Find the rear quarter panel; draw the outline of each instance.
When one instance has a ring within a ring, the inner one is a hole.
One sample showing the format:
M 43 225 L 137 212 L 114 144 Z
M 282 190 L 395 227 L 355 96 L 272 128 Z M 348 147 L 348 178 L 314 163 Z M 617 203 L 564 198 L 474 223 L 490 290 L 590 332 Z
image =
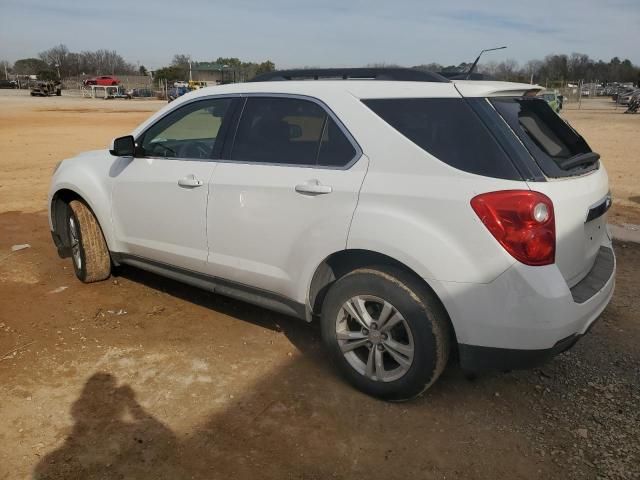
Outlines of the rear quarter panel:
M 410 141 L 357 100 L 361 109 L 354 108 L 350 116 L 344 116 L 345 122 L 357 139 L 361 139 L 364 152 L 370 159 L 369 168 L 362 187 L 357 208 L 352 223 L 347 244 L 348 248 L 370 250 L 385 254 L 405 264 L 432 283 L 439 281 L 479 283 L 489 283 L 516 262 L 497 242 L 482 223 L 470 206 L 470 200 L 478 194 L 491 191 L 513 189 L 529 189 L 525 182 L 496 179 L 468 173 L 445 164 Z

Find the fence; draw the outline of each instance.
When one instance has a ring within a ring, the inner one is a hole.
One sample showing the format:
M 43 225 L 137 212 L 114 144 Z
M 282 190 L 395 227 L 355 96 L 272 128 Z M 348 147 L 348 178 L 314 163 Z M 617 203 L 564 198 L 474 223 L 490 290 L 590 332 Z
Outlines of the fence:
M 153 81 L 150 76 L 134 75 L 127 75 L 123 76 L 116 76 L 120 82 L 120 86 L 126 90 L 137 88 L 153 88 Z M 82 88 L 84 80 L 92 77 L 82 76 L 75 77 L 71 77 L 63 79 L 62 83 L 64 89 L 78 89 Z

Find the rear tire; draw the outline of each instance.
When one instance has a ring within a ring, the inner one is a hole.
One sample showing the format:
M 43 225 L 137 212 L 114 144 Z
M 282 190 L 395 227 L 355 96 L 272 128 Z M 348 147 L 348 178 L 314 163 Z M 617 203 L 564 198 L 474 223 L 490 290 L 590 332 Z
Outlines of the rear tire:
M 437 298 L 429 288 L 412 275 L 398 268 L 384 266 L 355 270 L 336 281 L 327 294 L 323 304 L 321 320 L 322 336 L 333 362 L 345 378 L 356 388 L 370 395 L 383 399 L 397 401 L 407 400 L 422 393 L 434 383 L 447 365 L 450 348 L 450 326 L 447 315 Z
M 85 283 L 91 283 L 107 279 L 111 272 L 111 261 L 109 251 L 100 226 L 95 216 L 86 204 L 78 200 L 74 200 L 69 203 L 67 219 L 69 236 L 69 242 L 72 252 L 72 259 L 75 273 L 78 279 Z

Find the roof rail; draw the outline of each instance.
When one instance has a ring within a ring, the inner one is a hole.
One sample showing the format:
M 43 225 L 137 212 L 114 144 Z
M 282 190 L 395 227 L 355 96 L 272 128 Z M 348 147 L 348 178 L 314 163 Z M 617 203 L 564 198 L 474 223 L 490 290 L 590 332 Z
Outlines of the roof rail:
M 486 74 L 474 72 L 469 75 L 468 73 L 464 72 L 463 73 L 457 72 L 448 72 L 442 71 L 444 72 L 437 72 L 444 77 L 450 80 L 476 80 L 480 81 L 487 80 L 494 80 L 494 78 Z
M 327 68 L 325 69 L 300 69 L 275 71 L 262 74 L 255 77 L 251 82 L 277 81 L 300 80 L 377 80 L 400 81 L 433 82 L 445 83 L 450 81 L 439 74 L 406 68 Z

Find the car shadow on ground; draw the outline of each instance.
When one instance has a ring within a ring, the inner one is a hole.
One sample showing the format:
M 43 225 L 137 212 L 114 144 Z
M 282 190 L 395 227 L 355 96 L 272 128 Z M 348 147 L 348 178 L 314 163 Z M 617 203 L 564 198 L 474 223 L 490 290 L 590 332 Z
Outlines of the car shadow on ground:
M 309 323 L 301 319 L 274 312 L 249 303 L 209 292 L 144 270 L 133 267 L 122 265 L 115 270 L 116 275 L 188 302 L 250 324 L 281 333 L 310 361 L 329 375 L 338 376 L 337 371 L 331 365 L 324 349 L 321 337 L 320 323 L 318 319 Z M 462 371 L 457 362 L 457 352 L 452 350 L 448 366 L 440 379 L 428 391 L 439 390 L 450 381 L 468 383 L 474 382 L 478 377 L 489 378 L 502 376 L 502 372 L 487 371 L 475 374 Z
M 292 344 L 300 351 L 318 360 L 322 358 L 319 322 L 308 323 L 303 320 L 268 310 L 264 308 L 197 288 L 138 268 L 122 265 L 116 269 L 115 274 L 118 276 L 199 306 L 272 331 L 283 333 Z M 322 360 L 322 364 L 326 364 L 326 360 Z
M 321 346 L 318 326 L 194 288 L 141 270 L 127 267 L 118 270 L 120 277 L 267 329 L 281 332 L 303 353 L 258 380 L 221 410 L 211 414 L 189 432 L 176 432 L 144 409 L 130 386 L 121 384 L 112 373 L 97 371 L 87 380 L 79 397 L 70 408 L 74 424 L 61 446 L 43 457 L 34 469 L 33 477 L 38 480 L 68 478 L 169 478 L 298 478 L 303 479 L 348 478 L 373 472 L 393 477 L 399 472 L 453 472 L 471 468 L 474 461 L 459 458 L 460 441 L 467 448 L 477 442 L 490 445 L 496 443 L 493 432 L 477 431 L 477 438 L 470 439 L 447 434 L 468 425 L 469 419 L 454 413 L 455 409 L 467 409 L 475 386 L 450 368 L 425 396 L 411 403 L 389 404 L 361 394 L 339 379 L 329 365 Z M 495 474 L 506 473 L 502 466 L 488 468 Z M 428 454 L 416 455 L 415 447 Z M 439 432 L 432 438 L 427 432 Z M 521 455 L 514 447 L 513 455 Z

